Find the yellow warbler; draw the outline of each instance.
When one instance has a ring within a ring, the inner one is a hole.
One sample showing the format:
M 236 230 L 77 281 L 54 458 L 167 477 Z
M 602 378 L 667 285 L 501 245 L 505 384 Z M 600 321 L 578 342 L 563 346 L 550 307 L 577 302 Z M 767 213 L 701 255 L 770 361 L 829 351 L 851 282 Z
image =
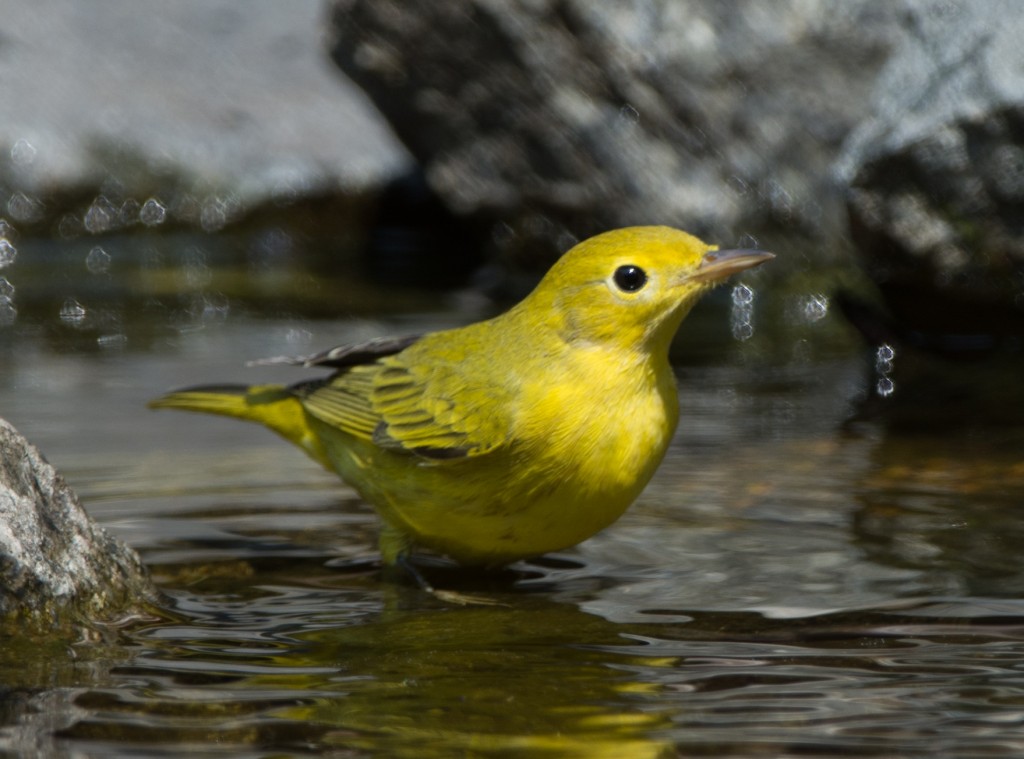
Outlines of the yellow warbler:
M 632 227 L 604 233 L 578 244 L 559 259 L 531 294 L 503 315 L 465 327 L 402 339 L 381 339 L 282 362 L 335 369 L 329 376 L 292 385 L 198 387 L 174 392 L 152 402 L 150 407 L 209 412 L 262 423 L 338 474 L 376 508 L 383 521 L 380 545 L 385 563 L 400 561 L 417 545 L 440 552 L 464 564 L 493 566 L 575 545 L 615 521 L 646 486 L 667 449 L 678 420 L 677 391 L 668 360 L 669 345 L 682 320 L 703 292 L 725 277 L 773 258 L 761 251 L 720 251 L 681 231 L 666 227 Z

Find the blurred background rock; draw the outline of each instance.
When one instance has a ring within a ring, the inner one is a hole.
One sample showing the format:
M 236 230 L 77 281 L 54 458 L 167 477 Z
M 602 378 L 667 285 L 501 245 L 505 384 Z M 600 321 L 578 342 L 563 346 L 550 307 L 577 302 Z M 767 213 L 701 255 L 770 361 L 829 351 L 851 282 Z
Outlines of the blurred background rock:
M 898 37 L 900 4 L 848 1 L 839 3 L 775 1 L 762 3 L 646 2 L 627 3 L 454 1 L 425 4 L 340 0 L 334 4 L 332 54 L 343 70 L 370 95 L 423 168 L 430 186 L 460 213 L 494 218 L 506 225 L 511 248 L 536 250 L 539 242 L 547 258 L 567 241 L 616 225 L 671 222 L 727 243 L 778 233 L 823 240 L 843 237 L 842 198 L 831 175 L 831 165 L 851 129 L 867 116 L 874 83 Z M 819 254 L 833 259 L 835 244 Z
M 185 299 L 188 311 L 214 315 L 226 303 L 317 315 L 372 310 L 383 289 L 475 286 L 515 296 L 574 240 L 624 224 L 664 223 L 681 226 L 724 245 L 771 248 L 782 255 L 766 276 L 780 282 L 822 271 L 846 312 L 872 345 L 891 343 L 946 355 L 1019 351 L 1024 325 L 1022 242 L 1024 54 L 1019 43 L 1024 11 L 1016 2 L 771 0 L 755 3 L 443 0 L 413 4 L 402 0 L 135 2 L 53 0 L 37 3 L 6 0 L 0 44 L 0 323 L 12 323 L 42 301 L 74 322 L 81 299 L 54 286 L 54 271 L 75 282 L 76 293 L 122 285 L 154 297 Z
M 190 225 L 212 234 L 265 209 L 368 192 L 407 168 L 409 158 L 362 94 L 333 68 L 322 52 L 323 6 L 311 0 L 290 3 L 187 0 L 181 3 L 51 0 L 38 3 L 7 1 L 0 45 L 0 96 L 5 107 L 0 133 L 4 145 L 1 180 L 8 220 L 26 233 L 45 235 L 103 234 L 135 226 Z

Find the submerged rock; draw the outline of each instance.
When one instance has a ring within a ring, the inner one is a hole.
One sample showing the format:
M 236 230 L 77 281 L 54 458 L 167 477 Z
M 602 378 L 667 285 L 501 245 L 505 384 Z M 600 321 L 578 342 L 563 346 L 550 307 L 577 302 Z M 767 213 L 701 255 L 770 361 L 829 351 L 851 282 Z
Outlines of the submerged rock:
M 29 444 L 9 423 L 0 418 L 0 630 L 68 633 L 110 623 L 145 610 L 147 603 L 157 601 L 158 594 L 136 552 L 89 519 L 73 491 L 33 445 Z

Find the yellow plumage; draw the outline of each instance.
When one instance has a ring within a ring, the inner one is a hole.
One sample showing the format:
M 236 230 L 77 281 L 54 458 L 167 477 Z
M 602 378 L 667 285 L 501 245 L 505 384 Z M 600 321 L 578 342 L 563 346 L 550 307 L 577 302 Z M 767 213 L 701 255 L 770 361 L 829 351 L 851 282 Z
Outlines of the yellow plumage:
M 150 406 L 216 413 L 261 423 L 297 445 L 348 482 L 377 509 L 384 522 L 380 549 L 390 564 L 417 545 L 432 549 L 466 564 L 495 565 L 574 545 L 615 521 L 644 488 L 663 457 L 678 421 L 677 397 L 667 349 L 679 325 L 700 294 L 725 276 L 767 260 L 771 255 L 754 251 L 718 251 L 686 233 L 664 227 L 636 227 L 605 233 L 577 245 L 555 264 L 532 294 L 503 315 L 473 325 L 405 340 L 384 340 L 329 351 L 294 363 L 334 367 L 334 375 L 290 386 L 209 387 L 178 391 L 152 402 Z

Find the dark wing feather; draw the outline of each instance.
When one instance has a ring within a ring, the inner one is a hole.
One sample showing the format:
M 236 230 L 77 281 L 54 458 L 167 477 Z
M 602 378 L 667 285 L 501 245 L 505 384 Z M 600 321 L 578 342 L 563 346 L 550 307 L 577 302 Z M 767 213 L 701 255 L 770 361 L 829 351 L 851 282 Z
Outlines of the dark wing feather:
M 398 353 L 419 340 L 421 335 L 398 337 L 379 337 L 360 343 L 341 345 L 312 355 L 295 357 L 281 356 L 259 359 L 248 363 L 252 366 L 273 365 L 288 365 L 308 367 L 321 366 L 340 369 L 372 363 L 380 358 Z

